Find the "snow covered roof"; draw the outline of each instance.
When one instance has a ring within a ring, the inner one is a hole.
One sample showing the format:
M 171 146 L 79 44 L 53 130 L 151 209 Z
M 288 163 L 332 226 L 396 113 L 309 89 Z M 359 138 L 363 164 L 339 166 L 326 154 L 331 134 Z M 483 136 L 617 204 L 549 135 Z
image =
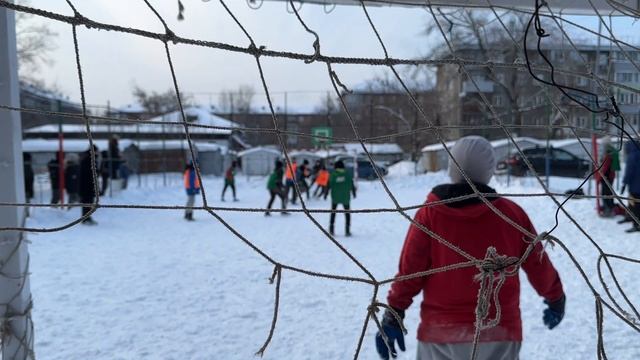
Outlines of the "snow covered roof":
M 35 153 L 40 152 L 57 152 L 59 144 L 57 139 L 27 139 L 22 141 L 23 152 L 31 152 Z M 89 149 L 89 141 L 86 139 L 69 139 L 63 141 L 63 148 L 65 152 L 83 152 Z M 99 150 L 106 150 L 108 147 L 108 140 L 94 140 L 93 143 L 97 146 Z M 129 140 L 119 140 L 119 147 L 121 151 L 133 143 Z
M 163 142 L 161 141 L 155 140 L 153 141 L 149 141 L 131 142 L 130 145 L 134 146 L 143 151 L 162 150 L 162 149 L 173 150 L 177 150 L 181 149 L 189 152 L 189 143 L 185 140 L 168 140 Z M 193 142 L 194 147 L 198 151 L 216 151 L 220 150 L 221 152 L 226 153 L 227 147 L 222 145 L 211 143 L 197 142 Z
M 540 140 L 528 137 L 517 137 L 513 139 L 518 143 L 523 142 L 529 142 L 541 145 L 541 146 L 545 144 L 544 140 Z M 443 150 L 444 148 L 441 143 L 435 143 L 426 146 L 422 148 L 421 152 L 429 152 Z M 494 148 L 506 145 L 511 142 L 511 139 L 503 138 L 505 139 L 499 139 L 490 142 Z M 445 143 L 447 148 L 451 148 L 455 143 L 455 141 L 449 141 Z
M 192 106 L 184 109 L 184 112 L 188 122 L 201 125 L 210 126 L 225 127 L 229 128 L 238 127 L 238 124 L 231 121 L 210 113 L 208 109 L 201 107 Z M 182 115 L 180 111 L 175 111 L 152 118 L 149 121 L 166 122 L 182 122 Z
M 132 104 L 128 104 L 121 107 L 117 109 L 117 111 L 125 113 L 146 113 L 147 111 L 143 106 L 138 103 L 134 103 Z
M 21 90 L 26 91 L 34 95 L 44 98 L 56 101 L 63 101 L 68 102 L 69 98 L 68 97 L 56 92 L 44 89 L 36 85 L 21 81 L 20 86 Z
M 399 154 L 404 153 L 402 149 L 398 144 L 394 143 L 367 143 L 365 145 L 369 153 L 374 154 Z M 332 145 L 333 148 L 336 149 L 342 148 L 345 152 L 352 153 L 363 154 L 364 152 L 360 143 L 341 143 Z
M 249 154 L 257 152 L 265 152 L 272 153 L 272 154 L 280 156 L 281 152 L 280 151 L 273 148 L 265 147 L 255 147 L 240 152 L 238 153 L 238 157 L 242 157 Z
M 182 149 L 186 150 L 190 149 L 186 140 L 168 140 L 164 142 L 158 140 L 137 142 L 127 139 L 120 139 L 118 143 L 121 152 L 132 145 L 144 151 L 165 149 L 170 150 Z M 27 139 L 22 141 L 23 152 L 58 152 L 58 139 Z M 63 148 L 65 152 L 85 152 L 89 147 L 89 141 L 86 139 L 68 139 L 63 141 Z M 223 154 L 227 152 L 227 147 L 223 145 L 213 143 L 197 142 L 193 142 L 198 151 L 216 151 L 220 150 Z M 93 143 L 98 147 L 99 151 L 108 149 L 108 140 L 94 140 Z
M 319 152 L 314 151 L 302 150 L 294 150 L 289 152 L 289 155 L 293 157 L 297 157 L 302 156 L 302 157 L 306 156 L 311 157 L 322 157 Z
M 443 145 L 440 143 L 436 143 L 425 146 L 420 150 L 423 152 L 427 152 L 436 151 L 444 149 Z M 451 148 L 455 143 L 455 141 L 449 141 L 445 143 L 445 144 L 447 148 Z
M 90 126 L 92 133 L 128 133 L 132 134 L 143 133 L 149 133 L 184 134 L 184 125 L 171 125 L 161 124 L 164 122 L 181 122 L 182 118 L 179 111 L 175 111 L 149 120 L 158 124 L 151 124 L 147 123 L 119 125 L 120 124 L 98 124 Z M 190 123 L 201 125 L 232 128 L 239 126 L 235 123 L 230 121 L 209 113 L 206 109 L 197 107 L 190 107 L 185 109 L 185 114 Z M 207 134 L 230 135 L 232 131 L 229 129 L 217 129 L 194 127 L 190 127 L 189 132 L 193 134 Z M 49 124 L 36 127 L 25 130 L 26 133 L 58 133 L 58 125 L 53 125 Z M 86 133 L 86 128 L 84 124 L 63 124 L 61 130 L 65 133 Z

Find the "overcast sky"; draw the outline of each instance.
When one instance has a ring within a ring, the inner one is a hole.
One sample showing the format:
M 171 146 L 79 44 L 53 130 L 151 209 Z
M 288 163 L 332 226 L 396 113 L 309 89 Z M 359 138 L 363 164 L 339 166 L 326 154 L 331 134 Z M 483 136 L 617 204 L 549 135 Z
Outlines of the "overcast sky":
M 79 32 L 80 51 L 88 103 L 121 106 L 132 102 L 131 90 L 134 84 L 146 89 L 163 91 L 172 87 L 169 69 L 162 42 L 125 34 L 81 28 Z M 195 99 L 203 105 L 209 105 L 209 98 L 215 104 L 219 98 L 215 93 L 245 84 L 253 85 L 259 94 L 262 90 L 254 58 L 248 55 L 194 46 L 172 45 L 171 49 L 180 88 L 184 92 L 201 93 Z M 320 36 L 322 53 L 326 55 L 361 57 L 382 57 L 383 53 L 360 7 L 337 7 L 328 15 L 322 6 L 305 4 L 301 10 L 301 15 L 311 29 L 316 30 Z M 227 4 L 259 45 L 265 45 L 268 49 L 312 53 L 313 37 L 304 30 L 293 14 L 288 13 L 283 2 L 265 2 L 259 10 L 250 10 L 245 0 L 227 0 Z M 150 0 L 176 34 L 181 36 L 227 43 L 245 47 L 249 44 L 244 35 L 225 11 L 218 1 L 182 0 L 185 6 L 185 21 L 177 21 L 177 0 Z M 301 61 L 266 58 L 262 59 L 267 80 L 277 105 L 283 106 L 283 91 L 289 91 L 289 108 L 309 108 L 319 101 L 320 94 L 331 88 L 324 64 L 305 64 Z M 425 53 L 438 43 L 422 35 L 423 29 L 430 16 L 425 10 L 413 8 L 371 8 L 370 12 L 392 56 L 413 58 Z M 163 32 L 162 25 L 141 0 L 75 0 L 74 3 L 80 13 L 93 20 L 157 32 Z M 70 25 L 46 20 L 58 35 L 56 42 L 57 48 L 52 54 L 54 64 L 42 68 L 41 78 L 50 84 L 55 84 L 74 101 L 80 98 Z M 355 87 L 383 70 L 367 65 L 343 65 L 335 68 L 346 86 Z M 30 0 L 31 6 L 69 15 L 74 15 L 64 0 Z M 613 24 L 617 35 L 628 39 L 638 33 L 638 26 L 633 26 L 630 20 L 616 19 Z M 586 26 L 597 29 L 597 19 L 586 17 L 572 17 Z M 264 95 L 258 94 L 255 103 L 258 107 L 264 104 Z

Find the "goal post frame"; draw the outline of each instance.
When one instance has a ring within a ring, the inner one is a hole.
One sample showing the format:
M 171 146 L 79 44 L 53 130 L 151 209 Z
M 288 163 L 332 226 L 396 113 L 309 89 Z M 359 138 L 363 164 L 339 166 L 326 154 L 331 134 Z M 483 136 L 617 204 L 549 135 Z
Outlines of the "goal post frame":
M 29 278 L 29 255 L 23 232 L 18 230 L 0 230 L 0 329 L 2 340 L 0 351 L 2 360 L 14 359 L 21 360 L 33 360 L 33 328 L 31 320 L 31 298 Z M 23 166 L 21 119 L 20 112 L 0 108 L 0 201 L 8 203 L 25 204 L 25 194 Z M 17 108 L 20 106 L 15 23 L 14 11 L 0 6 L 0 104 Z M 0 211 L 0 228 L 18 229 L 24 226 L 27 208 L 23 206 L 1 206 Z

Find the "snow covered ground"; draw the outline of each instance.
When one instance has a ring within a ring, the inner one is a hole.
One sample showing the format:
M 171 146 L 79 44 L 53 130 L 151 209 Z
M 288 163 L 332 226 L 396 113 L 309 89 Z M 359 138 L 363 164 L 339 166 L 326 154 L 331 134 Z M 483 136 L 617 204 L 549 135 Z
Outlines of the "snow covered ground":
M 204 211 L 197 212 L 193 223 L 185 222 L 179 210 L 100 209 L 94 216 L 100 225 L 94 227 L 79 225 L 61 232 L 29 234 L 37 357 L 43 359 L 251 359 L 266 339 L 272 317 L 275 285 L 268 284 L 273 267 Z M 264 359 L 352 359 L 371 295 L 371 287 L 358 283 L 321 279 L 283 271 L 278 325 Z M 521 359 L 596 359 L 594 298 L 568 257 L 559 247 L 550 254 L 562 277 L 568 298 L 566 319 L 555 331 L 544 329 L 541 318 L 543 303 L 524 278 L 521 299 L 525 337 Z M 266 253 L 283 263 L 315 271 L 363 277 L 363 273 L 300 212 L 287 216 L 264 217 L 261 213 L 220 212 L 221 216 Z M 408 221 L 396 213 L 354 214 L 352 238 L 343 237 L 343 216 L 338 215 L 338 240 L 379 279 L 393 277 Z M 607 252 L 640 258 L 640 235 L 623 233 L 626 226 L 616 225 L 615 220 L 596 218 L 593 200 L 571 200 L 565 207 Z M 128 189 L 104 201 L 115 204 L 182 205 L 186 199 L 179 180 L 173 177 L 166 188 L 156 179 Z M 605 310 L 605 340 L 610 359 L 640 359 L 640 336 Z M 597 250 L 562 214 L 555 235 L 568 245 L 595 285 L 597 281 L 596 265 Z M 402 206 L 421 204 L 430 188 L 446 179 L 442 173 L 413 177 L 389 176 L 389 186 Z M 239 203 L 225 202 L 225 206 L 264 207 L 267 200 L 264 178 L 238 178 Z M 554 223 L 555 206 L 548 198 L 515 198 L 529 213 L 539 231 L 548 230 Z M 393 206 L 378 182 L 360 182 L 358 196 L 353 202 L 353 208 L 377 208 Z M 79 216 L 79 209 L 69 210 L 34 208 L 28 226 L 39 227 L 58 227 Z M 639 267 L 612 260 L 621 282 L 634 302 L 640 304 Z M 408 349 L 399 359 L 414 359 L 419 308 L 415 302 L 407 313 Z M 500 178 L 493 183 L 502 192 L 529 193 L 539 191 L 532 180 L 513 180 L 508 188 Z M 375 326 L 369 325 L 360 359 L 377 359 L 373 342 Z M 219 206 L 220 178 L 207 178 L 204 183 L 211 203 Z M 562 192 L 577 185 L 577 181 L 552 179 L 552 189 Z M 311 208 L 328 208 L 327 202 L 312 199 Z M 321 224 L 328 225 L 328 213 L 315 216 Z M 386 286 L 378 298 L 385 302 Z

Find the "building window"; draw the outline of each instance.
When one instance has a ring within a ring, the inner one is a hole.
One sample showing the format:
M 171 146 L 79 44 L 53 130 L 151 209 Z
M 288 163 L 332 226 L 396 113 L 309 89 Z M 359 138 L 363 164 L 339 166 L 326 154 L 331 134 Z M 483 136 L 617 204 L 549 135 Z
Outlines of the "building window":
M 495 101 L 493 101 L 495 106 L 504 106 L 504 97 L 501 95 L 495 95 L 493 99 Z
M 626 72 L 622 73 L 616 73 L 616 81 L 619 82 L 632 82 L 634 74 L 633 73 L 629 73 Z
M 580 76 L 580 77 L 577 78 L 577 86 L 587 86 L 588 82 L 588 79 L 585 77 Z

